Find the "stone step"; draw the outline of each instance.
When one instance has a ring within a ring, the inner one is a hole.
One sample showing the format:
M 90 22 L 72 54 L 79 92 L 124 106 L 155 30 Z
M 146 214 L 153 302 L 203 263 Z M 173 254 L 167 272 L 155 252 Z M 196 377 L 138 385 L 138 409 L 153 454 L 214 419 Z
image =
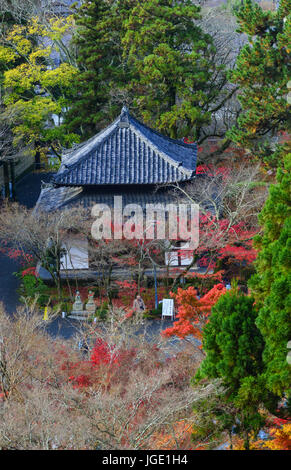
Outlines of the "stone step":
M 70 319 L 83 320 L 88 320 L 89 316 L 87 315 L 71 314 L 70 314 L 66 317 Z

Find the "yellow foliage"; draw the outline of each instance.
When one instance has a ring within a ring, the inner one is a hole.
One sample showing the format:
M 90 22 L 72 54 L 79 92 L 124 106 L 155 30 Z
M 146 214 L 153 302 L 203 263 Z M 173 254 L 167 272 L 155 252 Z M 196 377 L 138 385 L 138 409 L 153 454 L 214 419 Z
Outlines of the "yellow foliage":
M 31 52 L 28 57 L 29 62 L 33 63 L 31 64 L 36 64 L 37 59 L 47 57 L 49 57 L 52 51 L 52 47 L 50 46 L 47 47 L 42 49 L 37 49 Z
M 7 34 L 5 41 L 7 45 L 11 44 L 13 48 L 17 53 L 19 55 L 24 56 L 22 55 L 26 55 L 31 51 L 32 45 L 31 40 L 30 40 L 26 37 L 26 33 L 25 26 L 15 25 Z
M 38 17 L 33 17 L 32 19 L 31 17 L 29 24 L 28 22 L 27 30 L 28 34 L 32 35 L 45 36 L 46 34 L 46 30 L 45 26 L 39 23 L 39 21 Z
M 5 106 L 15 115 L 15 122 L 13 128 L 14 140 L 16 144 L 24 140 L 27 144 L 40 139 L 44 144 L 46 140 L 56 139 L 57 145 L 61 145 L 60 141 L 63 137 L 67 139 L 66 131 L 55 131 L 47 125 L 55 114 L 60 116 L 67 105 L 77 72 L 76 68 L 68 63 L 63 63 L 55 68 L 51 55 L 54 50 L 61 47 L 62 36 L 72 27 L 74 22 L 73 17 L 61 18 L 51 18 L 47 25 L 40 24 L 39 19 L 35 16 L 26 25 L 15 25 L 3 36 L 3 42 L 0 47 L 0 57 L 1 65 L 5 70 L 3 74 L 4 96 Z M 59 44 L 56 48 L 55 40 Z M 14 65 L 17 60 L 18 66 Z
M 263 441 L 261 440 L 255 440 L 253 435 L 252 438 L 250 440 L 249 450 L 262 450 L 263 445 Z M 245 450 L 244 444 L 244 440 L 242 438 L 238 438 L 238 437 L 233 439 L 233 450 Z
M 50 22 L 50 27 L 48 28 L 46 32 L 47 36 L 51 38 L 53 40 L 57 40 L 61 39 L 64 35 L 74 24 L 74 20 L 73 15 L 69 15 L 71 16 L 65 17 L 51 18 L 49 24 Z
M 72 84 L 77 72 L 76 68 L 66 63 L 62 63 L 57 69 L 50 70 L 46 70 L 42 75 L 40 79 L 42 85 L 46 87 L 51 86 L 70 87 Z
M 270 435 L 271 439 L 267 440 L 255 439 L 254 433 L 250 439 L 250 450 L 262 450 L 266 449 L 271 450 L 291 450 L 291 422 L 283 425 L 279 428 L 276 427 L 272 428 L 268 431 Z M 233 441 L 233 450 L 244 450 L 244 442 L 242 438 L 235 437 Z
M 16 55 L 14 51 L 6 47 L 0 45 L 0 61 L 2 61 L 9 64 L 9 63 L 14 62 L 17 56 Z
M 286 423 L 288 424 L 284 424 L 281 428 L 277 429 L 275 428 L 271 429 L 270 433 L 273 438 L 271 440 L 267 441 L 264 443 L 264 447 L 271 450 L 291 450 L 291 423 Z
M 39 80 L 41 69 L 39 66 L 31 67 L 30 64 L 24 63 L 10 70 L 4 72 L 4 86 L 8 88 L 19 87 L 19 89 L 23 91 L 28 90 L 32 87 L 35 82 Z

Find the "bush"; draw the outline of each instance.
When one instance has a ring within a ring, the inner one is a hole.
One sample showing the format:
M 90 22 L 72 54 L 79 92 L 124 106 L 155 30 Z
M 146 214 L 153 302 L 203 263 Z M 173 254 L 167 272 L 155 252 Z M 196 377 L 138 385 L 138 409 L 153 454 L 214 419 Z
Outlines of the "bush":
M 147 313 L 143 314 L 144 318 L 154 318 L 161 317 L 162 313 L 162 303 L 159 303 L 157 308 L 151 310 Z
M 108 302 L 104 302 L 96 311 L 95 317 L 97 317 L 97 319 L 104 321 L 106 320 L 108 312 Z
M 17 277 L 20 277 L 22 282 L 20 288 L 20 292 L 23 297 L 28 297 L 33 298 L 38 297 L 37 302 L 40 306 L 45 306 L 48 302 L 50 297 L 48 288 L 42 280 L 30 274 L 22 276 L 23 275 L 17 275 Z
M 53 311 L 61 312 L 65 312 L 67 314 L 69 314 L 72 310 L 72 303 L 69 301 L 64 301 L 62 302 L 54 304 Z

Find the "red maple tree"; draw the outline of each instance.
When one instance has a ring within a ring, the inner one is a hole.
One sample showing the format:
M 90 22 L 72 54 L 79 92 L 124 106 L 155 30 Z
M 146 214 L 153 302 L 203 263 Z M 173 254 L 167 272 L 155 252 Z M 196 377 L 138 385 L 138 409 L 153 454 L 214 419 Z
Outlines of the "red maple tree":
M 207 321 L 209 314 L 210 316 L 212 306 L 216 303 L 220 296 L 224 294 L 227 290 L 222 283 L 217 284 L 211 289 L 200 299 L 197 298 L 197 292 L 195 287 L 191 286 L 186 289 L 178 288 L 177 293 L 178 294 L 170 293 L 174 300 L 178 305 L 178 312 L 173 326 L 164 330 L 162 334 L 166 337 L 177 336 L 182 339 L 189 335 L 192 335 L 199 339 L 202 339 L 202 328 Z

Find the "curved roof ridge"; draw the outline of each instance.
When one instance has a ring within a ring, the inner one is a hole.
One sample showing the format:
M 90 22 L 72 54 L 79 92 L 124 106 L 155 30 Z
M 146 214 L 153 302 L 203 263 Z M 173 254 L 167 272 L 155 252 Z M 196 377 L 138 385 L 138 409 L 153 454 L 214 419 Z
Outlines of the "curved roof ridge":
M 136 128 L 155 145 L 159 150 L 159 152 L 162 152 L 170 158 L 178 162 L 181 161 L 184 167 L 188 170 L 195 170 L 196 166 L 197 154 L 197 143 L 188 144 L 180 140 L 170 138 L 164 135 L 158 131 L 151 128 L 144 124 L 140 121 L 132 116 L 127 109 L 127 115 L 130 123 Z
M 113 155 L 111 145 L 102 157 L 102 161 L 110 173 L 114 170 L 108 166 L 122 165 L 123 170 L 124 161 L 130 161 L 139 163 L 139 152 L 141 152 L 140 159 L 147 159 L 144 149 L 140 150 L 136 146 L 135 141 L 125 136 L 134 136 L 151 154 L 151 159 L 145 164 L 158 168 L 160 173 L 162 163 L 166 164 L 168 169 L 164 168 L 163 175 L 158 175 L 160 179 L 176 178 L 180 180 L 190 179 L 194 176 L 197 156 L 197 144 L 189 144 L 167 137 L 145 125 L 130 115 L 128 109 L 124 106 L 119 116 L 106 128 L 67 154 L 63 156 L 61 167 L 53 179 L 56 184 L 75 184 L 79 181 L 81 185 L 91 184 L 94 173 L 96 184 L 103 184 L 104 175 L 97 175 L 96 164 L 100 165 L 103 145 L 113 139 L 118 140 L 118 151 L 115 150 Z M 149 184 L 148 175 L 138 176 L 132 174 L 133 182 L 138 180 L 140 184 Z M 115 184 L 120 184 L 124 175 L 120 175 Z M 169 171 L 173 173 L 169 177 Z
M 79 156 L 74 162 L 69 165 L 67 162 L 63 162 L 63 167 L 62 171 L 59 170 L 56 176 L 60 175 L 64 175 L 71 171 L 71 170 L 75 168 L 80 164 L 87 158 L 91 156 L 92 151 L 97 150 L 99 149 L 100 145 L 104 145 L 104 141 L 99 141 L 101 142 L 97 142 L 97 146 L 94 148 L 89 149 L 88 154 L 86 151 L 83 155 L 79 155 Z M 116 126 L 106 135 L 106 139 L 110 138 L 117 130 Z M 100 135 L 101 133 L 97 134 Z M 107 126 L 110 127 L 112 126 Z M 86 143 L 88 142 L 87 140 Z
M 131 115 L 128 110 L 127 110 L 130 120 L 136 121 L 137 123 L 151 132 L 154 133 L 165 140 L 166 140 L 172 143 L 188 148 L 190 147 L 194 148 L 198 147 L 196 142 L 192 143 L 186 143 L 179 139 L 174 139 L 163 134 L 155 129 L 151 128 L 136 118 Z
M 145 136 L 142 132 L 135 128 L 135 132 L 141 139 L 145 141 L 150 148 L 159 155 L 167 162 L 171 165 L 178 169 L 180 172 L 185 174 L 190 177 L 193 172 L 193 171 L 184 167 L 182 161 L 178 161 L 172 158 L 168 155 L 162 151 L 153 143 L 149 140 L 147 136 Z
M 63 173 L 67 167 L 71 167 L 79 161 L 82 161 L 83 157 L 88 155 L 90 152 L 90 148 L 99 143 L 102 141 L 101 139 L 103 135 L 107 138 L 110 134 L 116 130 L 116 125 L 119 121 L 120 117 L 119 115 L 111 124 L 101 131 L 86 141 L 80 144 L 68 154 L 62 155 L 62 162 L 59 173 Z M 63 158 L 65 155 L 65 159 Z M 88 151 L 88 153 L 85 152 Z

